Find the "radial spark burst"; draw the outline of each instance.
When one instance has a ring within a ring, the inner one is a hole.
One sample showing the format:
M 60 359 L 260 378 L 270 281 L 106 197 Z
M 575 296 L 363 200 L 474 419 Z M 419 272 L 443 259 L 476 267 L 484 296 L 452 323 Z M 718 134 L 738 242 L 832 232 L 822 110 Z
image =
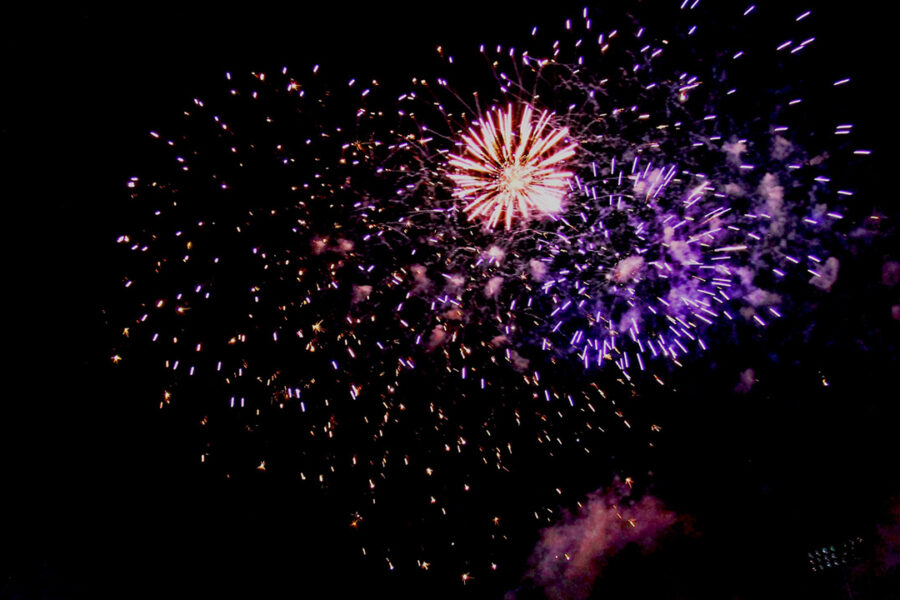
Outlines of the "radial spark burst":
M 456 185 L 455 196 L 469 202 L 464 209 L 470 220 L 487 217 L 487 226 L 492 229 L 503 219 L 507 230 L 511 228 L 514 216 L 518 213 L 524 221 L 535 215 L 552 215 L 560 212 L 571 172 L 563 169 L 567 161 L 575 154 L 577 144 L 573 143 L 560 147 L 568 137 L 568 127 L 556 128 L 551 123 L 553 116 L 549 111 L 543 111 L 537 122 L 533 122 L 534 109 L 529 105 L 523 105 L 520 119 L 516 123 L 513 106 L 509 105 L 506 110 L 496 108 L 483 119 L 480 129 L 471 128 L 468 134 L 462 136 L 467 156 L 451 155 L 450 164 L 458 170 L 450 176 Z
M 427 78 L 416 78 L 399 89 L 373 81 L 331 79 L 328 71 L 227 74 L 223 90 L 194 99 L 175 123 L 150 132 L 154 158 L 127 181 L 133 213 L 118 237 L 123 258 L 122 292 L 109 317 L 123 333 L 109 354 L 122 370 L 138 364 L 151 371 L 160 409 L 201 422 L 199 463 L 222 475 L 287 476 L 344 505 L 363 556 L 390 570 L 429 570 L 429 577 L 466 576 L 467 590 L 500 583 L 505 563 L 475 560 L 486 552 L 501 558 L 552 520 L 556 507 L 580 495 L 578 473 L 598 472 L 597 460 L 655 447 L 662 428 L 646 397 L 674 388 L 677 370 L 694 370 L 717 349 L 803 329 L 797 321 L 835 282 L 846 237 L 856 231 L 863 200 L 855 170 L 872 154 L 854 133 L 850 79 L 818 53 L 812 14 L 718 3 L 706 10 L 681 0 L 625 13 L 620 7 L 566 22 L 563 32 L 533 28 L 528 49 L 481 47 L 495 86 L 478 85 L 464 62 L 444 53 Z M 408 526 L 429 533 L 403 547 L 389 532 Z

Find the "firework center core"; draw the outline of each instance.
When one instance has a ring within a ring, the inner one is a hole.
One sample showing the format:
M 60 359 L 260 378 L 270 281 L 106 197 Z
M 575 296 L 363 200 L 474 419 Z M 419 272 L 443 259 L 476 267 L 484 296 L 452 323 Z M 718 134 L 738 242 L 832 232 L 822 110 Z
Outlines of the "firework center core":
M 530 186 L 532 179 L 532 168 L 515 163 L 505 167 L 500 178 L 500 185 L 508 190 L 510 194 L 519 194 L 526 190 Z

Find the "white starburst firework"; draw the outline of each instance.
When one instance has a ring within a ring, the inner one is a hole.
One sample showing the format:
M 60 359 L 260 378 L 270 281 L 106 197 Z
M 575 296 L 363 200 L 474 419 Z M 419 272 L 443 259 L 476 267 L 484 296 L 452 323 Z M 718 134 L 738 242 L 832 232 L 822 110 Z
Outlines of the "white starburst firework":
M 482 120 L 479 131 L 473 127 L 463 139 L 467 156 L 451 155 L 450 164 L 458 170 L 450 175 L 456 185 L 455 196 L 468 202 L 464 209 L 470 220 L 487 217 L 487 227 L 494 228 L 502 218 L 509 230 L 516 213 L 526 220 L 535 215 L 551 215 L 560 212 L 571 172 L 563 169 L 564 163 L 575 154 L 576 144 L 572 143 L 560 148 L 561 143 L 568 137 L 568 128 L 554 128 L 551 123 L 553 114 L 545 110 L 536 122 L 532 120 L 534 109 L 527 104 L 522 108 L 520 120 L 515 124 L 513 108 L 511 104 L 506 110 L 500 109 L 491 112 Z

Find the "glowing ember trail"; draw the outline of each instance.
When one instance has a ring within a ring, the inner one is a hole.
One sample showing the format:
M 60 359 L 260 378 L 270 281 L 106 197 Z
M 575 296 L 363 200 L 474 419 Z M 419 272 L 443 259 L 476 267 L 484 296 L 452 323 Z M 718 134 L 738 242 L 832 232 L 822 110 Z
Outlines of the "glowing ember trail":
M 482 120 L 480 131 L 473 128 L 463 138 L 468 157 L 451 155 L 450 164 L 459 171 L 449 175 L 456 185 L 455 196 L 470 202 L 463 208 L 471 220 L 483 217 L 488 219 L 487 226 L 492 229 L 503 218 L 507 230 L 511 228 L 513 217 L 517 213 L 527 220 L 535 213 L 549 215 L 560 212 L 567 182 L 573 173 L 560 168 L 575 154 L 576 144 L 572 143 L 562 148 L 557 147 L 568 135 L 568 128 L 554 129 L 551 124 L 552 113 L 544 111 L 536 123 L 532 123 L 533 107 L 525 105 L 516 131 L 512 105 L 505 110 L 499 109 Z

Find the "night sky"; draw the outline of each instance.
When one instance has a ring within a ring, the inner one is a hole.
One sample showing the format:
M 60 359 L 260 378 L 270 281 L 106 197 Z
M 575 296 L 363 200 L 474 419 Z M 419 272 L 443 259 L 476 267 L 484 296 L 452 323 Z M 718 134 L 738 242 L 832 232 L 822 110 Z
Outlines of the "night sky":
M 443 521 L 419 506 L 423 479 L 392 470 L 377 494 L 379 508 L 351 526 L 368 501 L 349 475 L 321 488 L 299 476 L 322 446 L 301 439 L 302 420 L 267 417 L 255 438 L 241 435 L 241 418 L 208 432 L 200 419 L 227 421 L 218 389 L 195 384 L 161 411 L 160 395 L 170 384 L 147 347 L 123 345 L 121 331 L 138 317 L 121 287 L 124 275 L 137 269 L 115 238 L 137 228 L 148 213 L 125 185 L 132 176 L 165 178 L 177 173 L 147 132 L 187 133 L 182 117 L 194 98 L 225 97 L 224 73 L 308 73 L 316 63 L 336 89 L 351 77 L 380 80 L 399 95 L 412 76 L 432 77 L 438 44 L 459 56 L 476 55 L 479 43 L 526 46 L 532 25 L 562 31 L 566 17 L 579 18 L 582 6 L 566 2 L 525 10 L 516 4 L 457 4 L 445 12 L 434 6 L 277 8 L 258 4 L 237 11 L 131 5 L 107 11 L 93 6 L 13 10 L 2 21 L 4 111 L 2 125 L 7 266 L 7 327 L 12 326 L 2 416 L 0 598 L 196 597 L 305 598 L 395 597 L 426 598 L 543 598 L 543 589 L 525 574 L 540 533 L 589 494 L 634 480 L 634 493 L 659 499 L 676 521 L 651 552 L 632 542 L 605 556 L 591 598 L 900 598 L 897 564 L 900 485 L 897 388 L 900 281 L 893 174 L 897 160 L 895 95 L 889 89 L 897 56 L 887 16 L 871 1 L 814 12 L 822 73 L 853 74 L 852 102 L 833 107 L 837 115 L 853 115 L 853 136 L 874 153 L 853 175 L 857 191 L 849 214 L 870 231 L 839 250 L 840 275 L 827 293 L 800 282 L 804 301 L 786 302 L 784 317 L 763 333 L 713 337 L 708 352 L 665 374 L 666 385 L 609 385 L 635 423 L 662 425 L 659 433 L 612 430 L 586 454 L 573 442 L 549 454 L 516 429 L 495 431 L 524 445 L 502 477 L 474 476 L 471 486 L 482 493 Z M 848 565 L 813 574 L 807 553 L 862 538 Z M 437 383 L 421 374 L 402 393 L 406 403 L 429 397 Z M 472 469 L 448 459 L 434 477 L 455 487 Z M 388 443 L 400 454 L 428 441 L 407 432 Z M 476 423 L 482 413 L 452 406 L 451 419 Z M 505 541 L 481 543 L 497 514 Z M 554 425 L 556 432 L 582 431 L 573 413 Z M 577 362 L 547 377 L 581 381 Z M 833 120 L 811 108 L 808 120 L 833 128 Z M 695 52 L 725 61 L 723 49 L 700 47 Z M 806 7 L 790 1 L 776 9 L 795 16 Z M 549 507 L 542 520 L 528 519 L 532 504 Z M 207 442 L 223 451 L 200 463 Z M 753 385 L 739 385 L 746 369 L 753 369 Z M 352 452 L 352 439 L 327 452 Z M 509 381 L 523 378 L 510 368 Z

